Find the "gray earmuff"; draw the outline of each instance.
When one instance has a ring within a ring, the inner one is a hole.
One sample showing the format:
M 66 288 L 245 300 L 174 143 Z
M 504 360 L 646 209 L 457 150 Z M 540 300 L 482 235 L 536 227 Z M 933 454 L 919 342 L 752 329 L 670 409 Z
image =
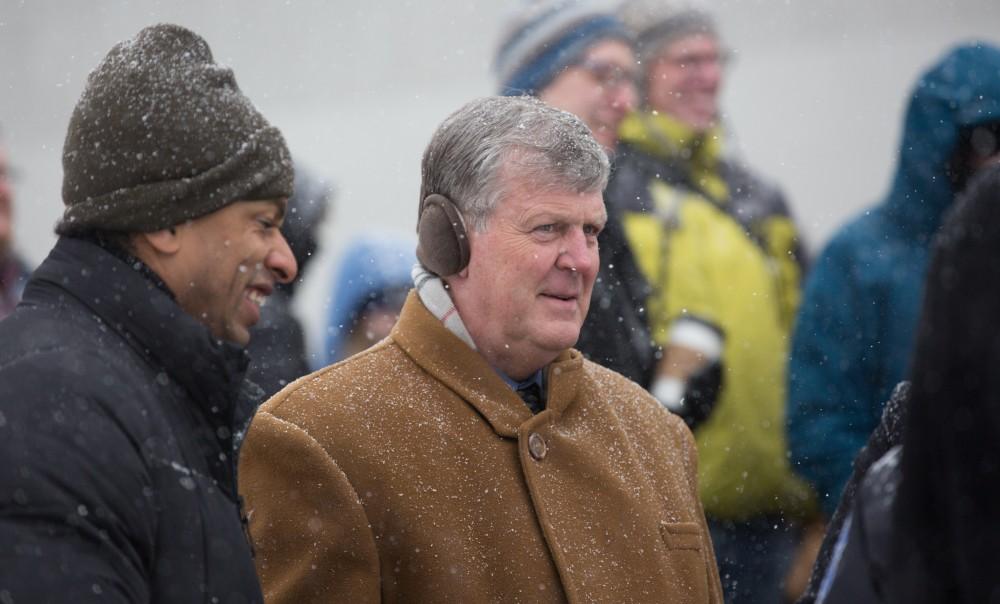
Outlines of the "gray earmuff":
M 467 230 L 461 212 L 451 200 L 441 194 L 430 194 L 421 201 L 417 229 L 418 234 L 417 259 L 429 270 L 443 278 L 458 273 L 468 265 L 470 256 L 470 248 L 467 235 Z

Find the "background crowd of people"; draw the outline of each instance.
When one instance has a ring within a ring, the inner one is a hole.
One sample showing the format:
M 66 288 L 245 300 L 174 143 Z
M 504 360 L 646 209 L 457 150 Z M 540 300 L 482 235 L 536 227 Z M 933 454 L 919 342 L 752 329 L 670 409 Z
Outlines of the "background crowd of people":
M 606 209 L 589 309 L 575 345 L 587 359 L 627 376 L 691 429 L 697 451 L 697 506 L 681 512 L 699 532 L 702 513 L 715 564 L 697 598 L 730 602 L 983 602 L 999 593 L 990 571 L 997 496 L 991 482 L 1000 464 L 994 452 L 997 406 L 989 378 L 997 325 L 990 315 L 1000 152 L 1000 47 L 982 38 L 929 49 L 902 100 L 905 108 L 879 117 L 900 125 L 892 178 L 864 195 L 883 200 L 837 228 L 813 222 L 827 216 L 848 217 L 786 194 L 785 174 L 762 173 L 732 141 L 754 105 L 725 90 L 754 85 L 732 76 L 731 61 L 746 56 L 722 28 L 728 7 L 634 0 L 621 4 L 549 0 L 530 2 L 495 19 L 498 36 L 484 94 L 532 98 L 578 117 L 610 161 L 601 189 Z M 298 378 L 365 350 L 392 333 L 451 338 L 427 329 L 415 306 L 437 313 L 422 285 L 446 280 L 440 295 L 474 308 L 478 295 L 502 296 L 517 289 L 491 288 L 464 273 L 468 258 L 453 271 L 431 263 L 426 240 L 388 227 L 410 222 L 395 217 L 359 222 L 342 207 L 365 196 L 330 181 L 350 183 L 311 143 L 296 155 L 294 193 L 280 209 L 281 232 L 261 260 L 274 279 L 252 285 L 269 298 L 247 333 L 205 312 L 197 316 L 218 336 L 247 346 L 250 365 L 203 347 L 185 322 L 181 347 L 222 366 L 228 381 L 246 375 L 251 387 L 223 393 L 221 384 L 191 386 L 232 399 L 226 422 L 212 424 L 220 451 L 239 443 L 256 406 Z M 156 200 L 141 167 L 95 178 L 97 161 L 121 140 L 86 122 L 90 104 L 121 108 L 98 92 L 117 81 L 110 57 L 91 76 L 70 125 L 64 152 L 66 212 L 56 231 L 62 237 L 37 277 L 31 306 L 65 286 L 73 295 L 102 297 L 85 282 L 56 283 L 82 257 L 110 271 L 103 253 L 151 268 L 153 285 L 170 294 L 193 268 L 170 269 L 176 227 L 186 218 L 234 213 L 241 203 L 132 219 L 113 208 L 117 188 Z M 288 427 L 329 391 L 370 377 L 349 361 L 340 379 L 300 388 L 299 399 L 282 394 L 267 407 L 275 422 L 251 432 L 247 487 L 262 516 L 249 529 L 262 556 L 256 560 L 267 597 L 301 597 L 297 566 L 267 560 L 297 541 L 268 531 L 286 502 L 270 493 L 292 489 L 290 481 L 271 489 L 271 456 Z M 0 134 L 0 318 L 13 312 L 35 265 L 14 250 L 15 234 L 37 229 L 38 212 L 26 215 L 14 187 L 35 162 L 19 160 L 17 143 Z M 568 363 L 568 357 L 545 358 L 521 376 L 520 364 L 481 346 L 496 334 L 467 313 L 453 306 L 437 318 L 487 360 L 536 415 L 545 410 L 549 363 Z M 258 170 L 254 184 L 226 203 L 288 196 L 291 172 Z M 10 331 L 28 349 L 29 324 L 42 325 L 39 338 L 54 339 L 51 323 L 35 318 L 8 322 Z M 370 425 L 340 418 L 356 448 L 371 444 Z M 391 376 L 396 352 L 369 355 L 370 371 Z M 573 579 L 555 558 L 564 591 L 594 589 L 586 580 Z M 211 462 L 204 472 L 236 492 L 225 463 Z M 510 110 L 545 123 L 533 101 L 511 100 Z M 263 143 L 276 164 L 291 166 L 283 141 Z M 632 593 L 642 583 L 625 576 L 605 593 Z M 422 358 L 402 340 L 401 348 L 429 368 L 445 358 Z M 440 168 L 425 154 L 424 187 Z M 365 131 L 375 140 L 389 133 L 377 119 Z M 131 368 L 124 381 L 161 381 Z M 531 381 L 541 389 L 541 402 L 520 392 Z M 465 118 L 502 133 L 510 124 Z M 90 188 L 110 197 L 106 205 L 91 205 Z M 345 506 L 354 495 L 349 483 L 335 492 Z M 337 440 L 326 424 L 301 428 Z M 368 593 L 372 586 L 360 578 L 344 588 Z M 525 172 L 517 186 L 538 185 L 538 174 Z M 284 401 L 303 410 L 286 417 L 277 412 Z M 571 272 L 590 274 L 581 251 Z M 119 240 L 119 232 L 134 234 L 149 247 Z M 252 107 L 240 129 L 263 120 Z M 286 481 L 298 480 L 295 468 L 278 465 Z M 394 181 L 392 165 L 384 165 L 378 182 Z M 354 563 L 331 562 L 328 571 L 337 575 Z M 412 216 L 412 204 L 397 203 L 392 212 Z M 178 366 L 179 384 L 199 378 Z M 130 590 L 155 589 L 130 576 Z M 121 290 L 135 303 L 137 281 Z M 430 189 L 420 193 L 421 220 L 429 199 Z M 489 385 L 474 398 L 500 396 Z M 351 237 L 331 237 L 330 223 Z M 457 202 L 466 222 L 475 212 Z M 411 317 L 393 333 L 400 312 Z M 670 472 L 655 480 L 684 481 Z M 449 136 L 447 120 L 434 136 Z M 825 191 L 826 200 L 851 192 Z M 462 370 L 481 381 L 477 368 Z

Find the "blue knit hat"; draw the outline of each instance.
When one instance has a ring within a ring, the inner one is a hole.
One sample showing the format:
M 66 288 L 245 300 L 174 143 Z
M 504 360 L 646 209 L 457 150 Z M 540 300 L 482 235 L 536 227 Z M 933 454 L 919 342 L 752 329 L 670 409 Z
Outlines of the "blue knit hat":
M 499 76 L 500 94 L 509 96 L 536 95 L 594 44 L 605 39 L 618 39 L 631 43 L 631 35 L 626 27 L 610 10 L 602 8 L 593 2 L 576 0 L 542 0 L 529 3 L 509 21 L 504 31 L 494 63 L 494 69 Z

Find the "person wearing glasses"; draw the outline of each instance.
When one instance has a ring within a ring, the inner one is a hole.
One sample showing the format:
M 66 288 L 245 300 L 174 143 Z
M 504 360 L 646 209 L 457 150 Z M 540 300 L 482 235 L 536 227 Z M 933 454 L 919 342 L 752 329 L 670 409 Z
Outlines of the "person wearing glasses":
M 784 574 L 795 547 L 795 533 L 787 527 L 813 507 L 811 489 L 791 472 L 783 429 L 787 343 L 798 303 L 805 259 L 799 237 L 782 193 L 725 153 L 726 132 L 720 119 L 719 97 L 724 79 L 727 54 L 712 16 L 691 6 L 644 1 L 628 3 L 621 8 L 621 19 L 633 29 L 641 67 L 640 108 L 622 120 L 615 172 L 605 194 L 610 214 L 620 216 L 633 253 L 652 288 L 647 309 L 653 338 L 664 350 L 650 391 L 664 404 L 689 413 L 691 383 L 709 383 L 719 394 L 703 422 L 694 428 L 700 455 L 699 483 L 728 602 L 779 602 Z
M 558 0 L 526 3 L 511 14 L 504 26 L 494 63 L 501 95 L 533 95 L 549 105 L 577 115 L 591 130 L 613 161 L 620 123 L 636 105 L 638 72 L 632 34 L 613 12 L 592 2 Z M 655 374 L 657 348 L 651 339 L 648 324 L 643 313 L 649 289 L 627 244 L 622 226 L 612 215 L 598 238 L 601 262 L 592 297 L 593 301 L 575 347 L 590 359 L 622 374 L 648 389 Z
M 499 94 L 507 96 L 531 95 L 537 97 L 548 105 L 573 113 L 590 128 L 595 138 L 606 150 L 613 151 L 617 143 L 619 126 L 626 114 L 634 108 L 637 98 L 636 81 L 638 75 L 631 34 L 616 16 L 596 3 L 570 0 L 528 2 L 511 14 L 504 27 L 493 66 L 499 80 Z

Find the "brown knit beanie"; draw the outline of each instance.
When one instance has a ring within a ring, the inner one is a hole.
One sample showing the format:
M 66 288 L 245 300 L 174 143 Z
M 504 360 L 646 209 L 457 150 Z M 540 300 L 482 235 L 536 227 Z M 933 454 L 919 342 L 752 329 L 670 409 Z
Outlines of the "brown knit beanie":
M 238 88 L 232 70 L 215 63 L 207 43 L 198 35 L 178 25 L 160 24 L 143 29 L 134 38 L 117 44 L 89 76 L 87 85 L 72 114 L 63 150 L 64 176 L 62 194 L 66 210 L 55 231 L 64 236 L 95 230 L 122 232 L 147 232 L 162 229 L 213 212 L 234 201 L 288 198 L 293 192 L 293 167 L 281 132 L 269 124 Z

